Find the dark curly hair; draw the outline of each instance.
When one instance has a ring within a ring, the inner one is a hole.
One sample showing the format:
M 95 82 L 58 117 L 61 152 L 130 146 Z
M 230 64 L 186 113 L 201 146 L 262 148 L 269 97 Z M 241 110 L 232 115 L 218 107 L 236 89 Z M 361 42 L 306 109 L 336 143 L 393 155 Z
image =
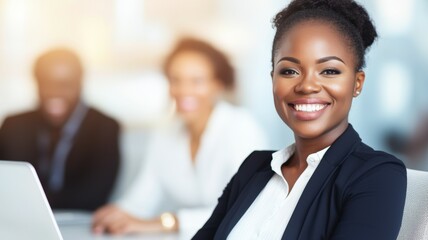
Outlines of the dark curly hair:
M 293 0 L 290 4 L 276 15 L 273 20 L 273 24 L 276 30 L 273 42 L 271 60 L 273 69 L 274 65 L 274 57 L 279 47 L 279 43 L 283 36 L 295 25 L 304 21 L 313 20 L 323 21 L 332 24 L 344 37 L 347 40 L 350 47 L 354 52 L 356 56 L 356 71 L 361 70 L 365 65 L 365 54 L 367 50 L 377 38 L 377 33 L 374 25 L 365 8 L 352 0 Z
M 208 43 L 197 39 L 191 38 L 184 38 L 180 40 L 172 51 L 167 57 L 164 63 L 163 69 L 164 73 L 168 76 L 169 69 L 173 59 L 181 53 L 189 51 L 199 53 L 207 57 L 211 64 L 212 65 L 215 77 L 228 89 L 233 89 L 235 85 L 235 76 L 234 70 L 227 57 L 220 51 Z

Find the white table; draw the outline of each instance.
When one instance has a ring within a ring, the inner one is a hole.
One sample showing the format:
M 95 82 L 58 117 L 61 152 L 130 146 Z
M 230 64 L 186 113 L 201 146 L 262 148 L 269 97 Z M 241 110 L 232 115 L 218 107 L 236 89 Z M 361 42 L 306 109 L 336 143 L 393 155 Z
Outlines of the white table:
M 62 234 L 64 240 L 179 240 L 178 234 L 151 234 L 129 235 L 118 236 L 106 235 L 93 235 L 90 230 L 90 225 L 60 225 L 60 230 Z
M 90 227 L 91 223 L 91 214 L 84 212 L 75 212 L 55 211 L 54 214 L 62 235 L 64 240 L 172 240 L 191 239 L 188 237 L 184 238 L 178 234 L 139 234 L 118 236 L 108 235 L 107 234 L 101 235 L 96 235 L 92 234 Z

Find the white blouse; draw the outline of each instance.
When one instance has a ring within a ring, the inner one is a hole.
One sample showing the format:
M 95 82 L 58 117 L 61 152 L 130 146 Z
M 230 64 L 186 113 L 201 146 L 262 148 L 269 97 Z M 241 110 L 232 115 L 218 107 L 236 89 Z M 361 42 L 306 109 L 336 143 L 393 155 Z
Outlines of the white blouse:
M 291 217 L 305 187 L 329 147 L 315 153 L 311 154 L 307 157 L 308 166 L 299 177 L 295 183 L 291 191 L 289 191 L 289 186 L 282 174 L 281 167 L 293 154 L 295 150 L 295 144 L 272 154 L 271 168 L 275 173 L 264 188 L 234 227 L 228 236 L 227 240 L 239 240 L 244 239 L 249 240 L 253 239 L 262 240 L 270 240 L 281 239 Z
M 131 186 L 117 204 L 125 210 L 134 215 L 145 218 L 154 217 L 166 211 L 176 212 L 178 218 L 180 231 L 184 231 L 191 235 L 197 231 L 206 221 L 217 203 L 217 199 L 221 195 L 224 188 L 245 158 L 253 151 L 267 148 L 265 135 L 250 115 L 242 109 L 223 102 L 218 102 L 213 112 L 201 139 L 200 145 L 193 165 L 190 154 L 190 141 L 189 136 L 182 122 L 177 120 L 166 129 L 157 133 L 153 138 L 148 148 L 145 165 L 140 170 Z

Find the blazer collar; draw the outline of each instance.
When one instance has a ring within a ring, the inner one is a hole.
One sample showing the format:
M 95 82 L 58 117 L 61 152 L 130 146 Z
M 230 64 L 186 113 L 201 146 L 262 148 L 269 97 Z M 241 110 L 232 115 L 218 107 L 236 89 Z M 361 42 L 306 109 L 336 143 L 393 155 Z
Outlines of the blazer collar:
M 323 189 L 325 184 L 332 174 L 343 162 L 361 140 L 358 134 L 354 129 L 350 123 L 344 133 L 333 143 L 324 156 L 323 159 L 306 186 L 295 209 L 283 235 L 283 239 L 294 239 L 298 239 L 308 211 L 315 198 Z
M 357 133 L 350 124 L 345 131 L 331 146 L 327 151 L 321 161 L 305 188 L 287 227 L 283 235 L 283 240 L 287 234 L 287 239 L 298 239 L 299 234 L 304 223 L 307 211 L 310 207 L 315 197 L 323 188 L 326 181 L 334 171 L 352 151 L 356 144 L 362 142 Z M 244 188 L 235 202 L 224 218 L 218 229 L 214 239 L 226 239 L 230 232 L 266 185 L 274 174 L 273 170 L 270 167 L 270 162 L 264 159 L 260 159 L 265 165 L 252 177 Z
M 270 161 L 265 161 L 265 166 L 260 170 L 254 174 L 254 175 L 248 182 L 233 205 L 224 218 L 224 219 L 218 229 L 216 235 L 214 239 L 217 240 L 222 239 L 226 239 L 230 232 L 253 202 L 272 177 L 274 173 L 270 167 L 271 153 L 270 156 Z M 260 159 L 261 162 L 266 159 Z

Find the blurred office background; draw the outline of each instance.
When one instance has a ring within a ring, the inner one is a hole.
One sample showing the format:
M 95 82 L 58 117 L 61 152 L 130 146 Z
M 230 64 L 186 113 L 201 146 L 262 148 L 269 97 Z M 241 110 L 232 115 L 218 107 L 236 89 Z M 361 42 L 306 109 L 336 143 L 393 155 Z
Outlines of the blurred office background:
M 144 151 L 145 133 L 172 112 L 168 98 L 167 83 L 161 72 L 162 60 L 180 36 L 194 36 L 207 40 L 227 52 L 237 70 L 238 85 L 234 102 L 247 108 L 265 128 L 273 149 L 278 149 L 293 142 L 292 134 L 276 115 L 271 94 L 270 66 L 270 54 L 273 32 L 271 20 L 275 13 L 290 1 L 280 0 L 204 0 L 60 0 L 0 0 L 0 122 L 8 115 L 35 107 L 37 98 L 32 76 L 32 66 L 34 59 L 42 52 L 54 46 L 67 46 L 75 50 L 82 56 L 87 70 L 84 97 L 89 103 L 118 119 L 122 124 L 124 132 L 123 150 L 125 159 L 123 185 L 131 178 L 134 164 L 138 164 Z M 426 28 L 428 21 L 428 0 L 359 0 L 367 7 L 377 26 L 380 37 L 368 54 L 366 73 L 367 78 L 362 95 L 355 100 L 350 121 L 359 132 L 366 143 L 378 149 L 390 151 L 390 147 L 385 139 L 393 133 L 397 136 L 409 136 L 415 131 L 415 125 L 428 110 L 428 44 L 428 32 Z M 428 157 L 425 164 L 416 164 L 411 167 L 428 170 Z

